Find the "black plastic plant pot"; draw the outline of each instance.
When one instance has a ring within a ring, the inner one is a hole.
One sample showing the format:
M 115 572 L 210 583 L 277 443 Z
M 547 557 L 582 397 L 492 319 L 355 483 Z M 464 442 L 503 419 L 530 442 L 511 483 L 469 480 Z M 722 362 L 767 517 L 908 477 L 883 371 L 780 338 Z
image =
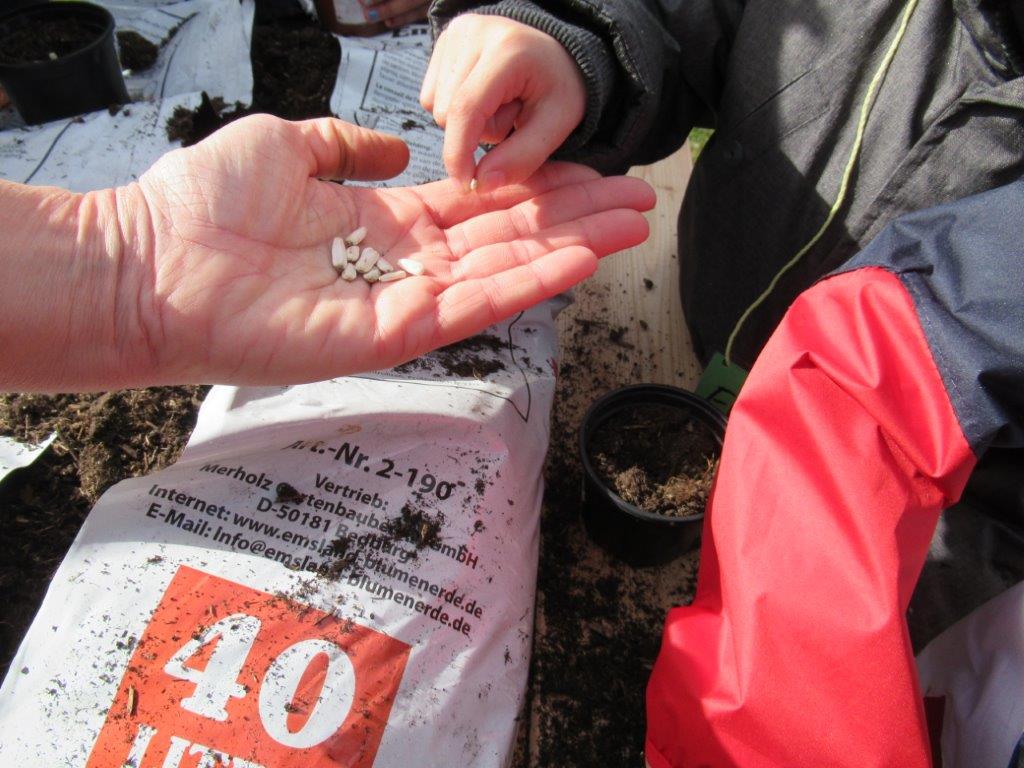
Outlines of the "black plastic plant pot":
M 706 427 L 720 451 L 726 428 L 726 418 L 704 399 L 686 390 L 662 385 L 635 385 L 612 391 L 595 402 L 586 413 L 579 434 L 579 448 L 583 469 L 582 513 L 586 529 L 591 539 L 616 557 L 633 566 L 652 566 L 666 563 L 695 548 L 699 544 L 704 512 L 682 516 L 672 516 L 644 510 L 622 499 L 597 470 L 591 456 L 592 440 L 613 417 L 645 405 L 658 405 L 680 410 L 693 421 Z
M 50 0 L 5 0 L 0 7 L 0 18 L 29 6 L 44 4 Z
M 128 96 L 117 55 L 114 37 L 114 19 L 105 8 L 85 2 L 65 2 L 61 1 L 27 6 L 13 13 L 0 15 L 0 83 L 25 122 L 33 124 L 69 117 L 128 102 Z

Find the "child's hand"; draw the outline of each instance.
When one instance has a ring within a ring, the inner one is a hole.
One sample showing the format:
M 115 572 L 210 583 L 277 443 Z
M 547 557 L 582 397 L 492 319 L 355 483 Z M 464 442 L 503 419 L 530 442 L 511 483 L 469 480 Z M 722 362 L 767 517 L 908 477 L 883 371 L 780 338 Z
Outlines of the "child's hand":
M 445 131 L 444 160 L 449 175 L 467 188 L 475 177 L 480 192 L 525 180 L 559 147 L 583 118 L 586 94 L 582 73 L 569 53 L 552 37 L 529 26 L 497 16 L 466 14 L 456 17 L 438 39 L 421 90 L 420 101 Z M 474 151 L 481 142 L 498 145 L 475 168 Z

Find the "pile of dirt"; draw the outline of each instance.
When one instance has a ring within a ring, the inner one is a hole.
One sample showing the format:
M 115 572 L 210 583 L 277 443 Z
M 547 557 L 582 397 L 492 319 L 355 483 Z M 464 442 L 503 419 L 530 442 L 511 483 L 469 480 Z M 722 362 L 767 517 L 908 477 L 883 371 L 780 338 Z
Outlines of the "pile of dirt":
M 169 387 L 78 395 L 0 394 L 0 433 L 25 442 L 39 442 L 55 431 L 58 436 L 50 448 L 31 466 L 15 472 L 0 484 L 0 508 L 5 522 L 0 528 L 0 594 L 4 594 L 5 606 L 0 623 L 0 677 L 6 670 L 44 595 L 54 570 L 63 558 L 90 508 L 106 489 L 124 479 L 152 472 L 174 463 L 194 426 L 197 410 L 208 388 L 204 387 Z
M 338 39 L 318 26 L 315 21 L 300 11 L 296 14 L 273 18 L 261 18 L 258 13 L 253 32 L 251 49 L 254 81 L 253 105 L 254 111 L 270 113 L 286 119 L 304 119 L 331 115 L 329 101 L 335 85 L 341 54 Z
M 192 110 L 182 106 L 177 106 L 166 124 L 166 134 L 169 141 L 180 141 L 183 147 L 192 146 L 229 123 L 254 112 L 237 101 L 232 109 L 227 109 L 224 100 L 219 97 L 211 97 L 204 91 L 201 95 L 201 104 Z
M 135 72 L 147 70 L 155 63 L 159 53 L 159 46 L 154 44 L 135 31 L 129 30 L 120 30 L 115 33 L 118 43 L 119 59 L 123 68 L 131 70 Z
M 589 459 L 602 481 L 625 501 L 645 511 L 672 517 L 703 514 L 718 462 L 719 444 L 711 430 L 679 408 L 656 403 L 625 407 L 613 414 L 594 431 L 588 447 Z
M 71 17 L 44 19 L 34 24 L 19 27 L 0 39 L 0 63 L 11 65 L 45 62 L 52 59 L 61 58 L 84 48 L 97 40 L 102 31 L 94 24 L 82 19 Z
M 230 108 L 220 96 L 203 93 L 200 105 L 192 110 L 179 106 L 167 120 L 166 131 L 169 141 L 181 141 L 182 146 L 192 146 L 225 125 L 249 114 L 266 113 L 293 120 L 330 116 L 330 97 L 334 87 L 341 55 L 338 39 L 320 28 L 315 21 L 295 6 L 292 12 L 282 11 L 279 5 L 257 3 L 251 46 L 251 55 L 254 83 L 252 106 L 236 103 Z
M 413 544 L 417 551 L 428 547 L 436 547 L 441 541 L 440 533 L 445 519 L 443 514 L 438 513 L 433 516 L 407 502 L 400 511 L 400 516 L 388 521 L 382 528 L 383 532 L 394 541 L 405 541 Z

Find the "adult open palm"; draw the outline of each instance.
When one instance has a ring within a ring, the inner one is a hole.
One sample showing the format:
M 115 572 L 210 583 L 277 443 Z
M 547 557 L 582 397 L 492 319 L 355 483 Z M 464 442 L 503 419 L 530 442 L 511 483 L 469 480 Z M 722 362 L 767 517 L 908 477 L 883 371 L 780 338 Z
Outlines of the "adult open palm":
M 452 180 L 394 190 L 343 186 L 323 178 L 385 178 L 400 172 L 407 162 L 407 150 L 401 140 L 330 119 L 294 123 L 257 115 L 228 126 L 195 147 L 169 153 L 140 178 L 139 188 L 152 224 L 142 274 L 123 301 L 134 304 L 159 380 L 279 383 L 318 380 L 357 371 L 390 366 L 465 337 L 576 284 L 594 271 L 599 257 L 644 241 L 648 226 L 640 212 L 654 205 L 654 192 L 642 181 L 623 177 L 603 179 L 587 168 L 568 164 L 549 164 L 526 182 L 483 195 L 467 194 Z M 422 262 L 426 274 L 388 283 L 346 282 L 330 264 L 330 242 L 362 226 L 369 231 L 363 245 L 377 248 L 392 264 L 405 256 Z

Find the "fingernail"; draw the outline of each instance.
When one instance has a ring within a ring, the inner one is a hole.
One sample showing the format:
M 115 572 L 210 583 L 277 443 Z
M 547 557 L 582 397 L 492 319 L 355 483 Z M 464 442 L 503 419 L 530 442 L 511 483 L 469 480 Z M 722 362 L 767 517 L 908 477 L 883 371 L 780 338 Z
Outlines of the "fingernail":
M 500 171 L 490 171 L 483 174 L 479 177 L 477 189 L 478 192 L 490 192 L 505 185 L 506 181 L 506 176 L 504 172 Z
M 376 22 L 380 20 L 380 12 L 376 9 L 369 9 L 366 13 L 367 19 L 372 22 Z

